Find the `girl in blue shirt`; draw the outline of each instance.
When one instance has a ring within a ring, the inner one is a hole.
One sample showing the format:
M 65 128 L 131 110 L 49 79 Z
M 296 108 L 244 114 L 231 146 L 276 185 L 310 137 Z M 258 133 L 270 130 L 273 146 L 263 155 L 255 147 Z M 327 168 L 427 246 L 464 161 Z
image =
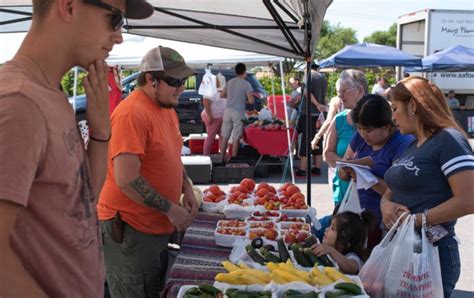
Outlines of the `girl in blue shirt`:
M 380 201 L 387 188 L 384 178 L 385 173 L 395 160 L 399 158 L 413 140 L 412 135 L 402 135 L 392 122 L 392 113 L 390 105 L 386 99 L 379 95 L 371 94 L 363 97 L 356 105 L 352 112 L 352 118 L 358 132 L 353 136 L 344 156 L 347 159 L 358 159 L 366 157 L 370 157 L 374 163 L 371 172 L 378 178 L 378 183 L 366 190 L 362 189 L 358 190 L 361 207 L 366 210 L 370 211 L 374 214 L 377 228 L 369 235 L 368 247 L 370 252 L 373 247 L 380 242 L 382 234 L 380 227 L 382 216 L 380 208 Z M 350 180 L 350 175 L 354 176 L 352 168 L 340 168 L 339 174 L 341 179 Z

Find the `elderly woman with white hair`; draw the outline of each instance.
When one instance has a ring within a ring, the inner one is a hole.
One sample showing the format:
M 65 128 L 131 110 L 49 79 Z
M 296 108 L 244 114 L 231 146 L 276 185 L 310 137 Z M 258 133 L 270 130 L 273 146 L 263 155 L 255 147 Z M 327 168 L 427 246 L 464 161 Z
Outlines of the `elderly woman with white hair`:
M 351 117 L 351 110 L 364 95 L 368 93 L 368 84 L 364 73 L 358 70 L 350 69 L 342 72 L 339 79 L 339 84 L 338 96 L 341 98 L 344 110 L 336 115 L 331 123 L 324 147 L 323 155 L 324 159 L 330 167 L 335 167 L 336 161 L 343 158 L 352 136 L 357 132 Z M 332 182 L 333 188 L 333 196 L 336 208 L 340 204 L 349 185 L 349 182 L 341 180 L 338 175 L 334 175 Z

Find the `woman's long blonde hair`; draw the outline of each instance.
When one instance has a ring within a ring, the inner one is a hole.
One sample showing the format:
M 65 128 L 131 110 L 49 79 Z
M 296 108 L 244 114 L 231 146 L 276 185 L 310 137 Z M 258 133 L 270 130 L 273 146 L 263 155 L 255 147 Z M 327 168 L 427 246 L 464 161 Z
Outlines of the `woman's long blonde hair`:
M 445 128 L 455 128 L 465 135 L 465 133 L 455 120 L 446 100 L 442 92 L 436 85 L 424 78 L 416 76 L 408 77 L 400 81 L 391 91 L 391 100 L 401 102 L 408 104 L 412 98 L 416 108 L 416 113 L 423 127 L 424 131 L 434 134 Z

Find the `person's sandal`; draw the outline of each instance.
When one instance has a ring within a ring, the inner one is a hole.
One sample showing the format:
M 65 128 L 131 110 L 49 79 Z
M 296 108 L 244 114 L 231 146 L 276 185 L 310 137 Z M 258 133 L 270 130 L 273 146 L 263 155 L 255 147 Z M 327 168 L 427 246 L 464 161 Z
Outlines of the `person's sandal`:
M 315 168 L 312 168 L 311 172 L 313 175 L 317 175 L 317 176 L 321 175 L 321 169 L 319 168 L 313 167 Z

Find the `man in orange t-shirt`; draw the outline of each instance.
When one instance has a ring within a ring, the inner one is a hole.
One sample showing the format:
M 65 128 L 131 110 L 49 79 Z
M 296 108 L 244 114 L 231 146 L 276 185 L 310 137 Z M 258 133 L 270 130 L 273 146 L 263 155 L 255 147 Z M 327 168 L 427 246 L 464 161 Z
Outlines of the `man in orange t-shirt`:
M 103 234 L 106 274 L 110 292 L 113 297 L 126 297 L 133 293 L 140 297 L 158 297 L 163 284 L 166 271 L 166 265 L 161 257 L 166 250 L 170 236 L 175 230 L 182 231 L 188 227 L 198 208 L 191 185 L 188 181 L 181 159 L 182 140 L 177 115 L 173 108 L 177 106 L 179 97 L 184 90 L 184 82 L 193 72 L 178 53 L 170 48 L 160 47 L 151 50 L 144 56 L 140 68 L 141 72 L 137 79 L 139 88 L 133 92 L 114 111 L 111 118 L 112 136 L 109 146 L 109 156 L 107 177 L 99 199 L 97 208 Z M 179 206 L 179 198 L 184 192 L 183 207 Z

